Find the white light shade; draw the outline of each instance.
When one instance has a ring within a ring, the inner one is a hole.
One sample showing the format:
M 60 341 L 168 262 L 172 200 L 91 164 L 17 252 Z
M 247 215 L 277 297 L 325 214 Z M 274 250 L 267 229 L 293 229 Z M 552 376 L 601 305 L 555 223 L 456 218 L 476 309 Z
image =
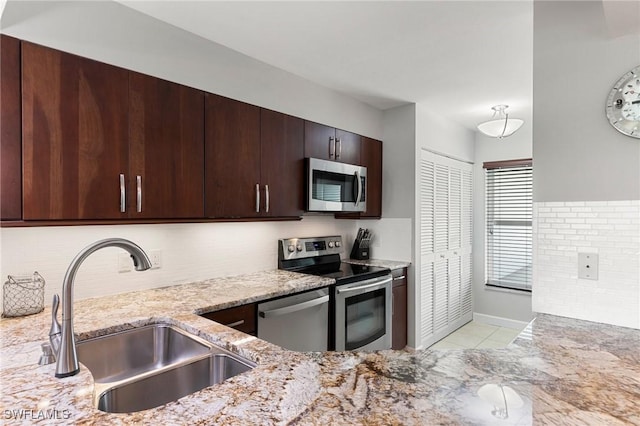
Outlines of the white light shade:
M 505 111 L 508 106 L 506 105 L 498 105 L 491 108 L 494 110 L 494 119 L 478 124 L 477 127 L 480 132 L 488 136 L 501 139 L 509 136 L 516 132 L 523 124 L 523 120 L 515 118 L 509 118 L 509 115 Z

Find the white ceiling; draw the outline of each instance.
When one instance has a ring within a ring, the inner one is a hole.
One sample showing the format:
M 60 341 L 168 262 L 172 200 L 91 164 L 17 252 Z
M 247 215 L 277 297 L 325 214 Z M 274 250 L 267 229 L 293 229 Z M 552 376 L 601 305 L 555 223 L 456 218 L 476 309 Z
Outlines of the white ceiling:
M 243 1 L 124 1 L 119 2 L 136 10 L 269 64 L 348 95 L 382 110 L 408 103 L 419 103 L 469 128 L 490 117 L 490 106 L 503 103 L 509 104 L 512 115 L 530 120 L 532 101 L 533 6 L 532 0 L 496 1 L 350 1 L 247 2 Z

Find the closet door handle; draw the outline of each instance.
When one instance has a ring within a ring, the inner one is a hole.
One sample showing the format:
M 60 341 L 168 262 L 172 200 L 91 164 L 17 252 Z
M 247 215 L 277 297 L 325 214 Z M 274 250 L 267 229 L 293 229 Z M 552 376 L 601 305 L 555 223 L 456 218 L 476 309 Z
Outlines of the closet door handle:
M 126 192 L 125 179 L 125 175 L 120 173 L 119 177 L 120 187 L 120 212 L 122 213 L 126 212 Z
M 255 187 L 256 189 L 256 213 L 259 213 L 260 211 L 260 190 L 258 182 Z
M 269 212 L 270 196 L 268 183 L 265 186 L 265 197 L 266 209 L 265 209 L 267 213 Z
M 142 212 L 142 179 L 140 175 L 136 175 L 136 198 L 137 212 L 140 213 Z

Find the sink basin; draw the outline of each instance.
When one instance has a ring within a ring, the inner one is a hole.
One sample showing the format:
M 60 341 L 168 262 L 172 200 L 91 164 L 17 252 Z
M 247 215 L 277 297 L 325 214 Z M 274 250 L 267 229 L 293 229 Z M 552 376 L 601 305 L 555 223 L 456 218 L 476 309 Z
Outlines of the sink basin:
M 211 352 L 212 345 L 197 337 L 166 324 L 154 324 L 83 341 L 77 343 L 77 352 L 79 361 L 89 369 L 98 383 L 108 383 L 118 381 L 182 362 L 195 357 L 207 355 Z
M 77 343 L 78 358 L 92 373 L 95 383 L 94 402 L 97 408 L 105 412 L 123 413 L 139 411 L 159 406 L 175 400 L 249 370 L 255 367 L 254 363 L 214 345 L 198 337 L 166 324 L 155 324 L 82 341 Z
M 97 403 L 97 408 L 102 411 L 114 413 L 126 413 L 139 411 L 159 406 L 175 400 L 223 381 L 251 369 L 255 366 L 226 354 L 215 354 L 208 357 L 148 377 L 111 388 L 100 396 Z

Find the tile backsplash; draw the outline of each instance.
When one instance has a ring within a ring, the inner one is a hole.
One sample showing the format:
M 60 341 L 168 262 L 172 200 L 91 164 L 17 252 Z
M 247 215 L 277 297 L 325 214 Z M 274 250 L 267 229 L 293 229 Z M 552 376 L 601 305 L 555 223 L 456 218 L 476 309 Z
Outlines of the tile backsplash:
M 357 227 L 354 221 L 336 219 L 326 216 L 304 216 L 302 221 L 174 224 L 123 225 L 18 228 L 0 228 L 0 276 L 3 283 L 8 275 L 31 274 L 36 270 L 46 279 L 45 304 L 50 304 L 53 293 L 61 293 L 63 278 L 68 266 L 77 253 L 93 242 L 103 238 L 118 237 L 127 238 L 139 245 L 148 253 L 153 250 L 162 250 L 162 268 L 143 272 L 132 272 L 118 273 L 118 255 L 125 251 L 114 248 L 106 248 L 93 253 L 81 266 L 76 277 L 74 292 L 76 299 L 93 297 L 185 283 L 215 277 L 236 275 L 277 268 L 277 240 L 281 238 L 328 235 L 342 235 L 345 240 L 344 258 L 348 256 Z
M 534 203 L 533 241 L 534 245 L 534 277 L 532 302 L 534 311 L 635 328 L 640 328 L 640 199 L 625 201 L 541 202 Z M 598 280 L 591 280 L 578 278 L 578 253 L 598 253 Z

